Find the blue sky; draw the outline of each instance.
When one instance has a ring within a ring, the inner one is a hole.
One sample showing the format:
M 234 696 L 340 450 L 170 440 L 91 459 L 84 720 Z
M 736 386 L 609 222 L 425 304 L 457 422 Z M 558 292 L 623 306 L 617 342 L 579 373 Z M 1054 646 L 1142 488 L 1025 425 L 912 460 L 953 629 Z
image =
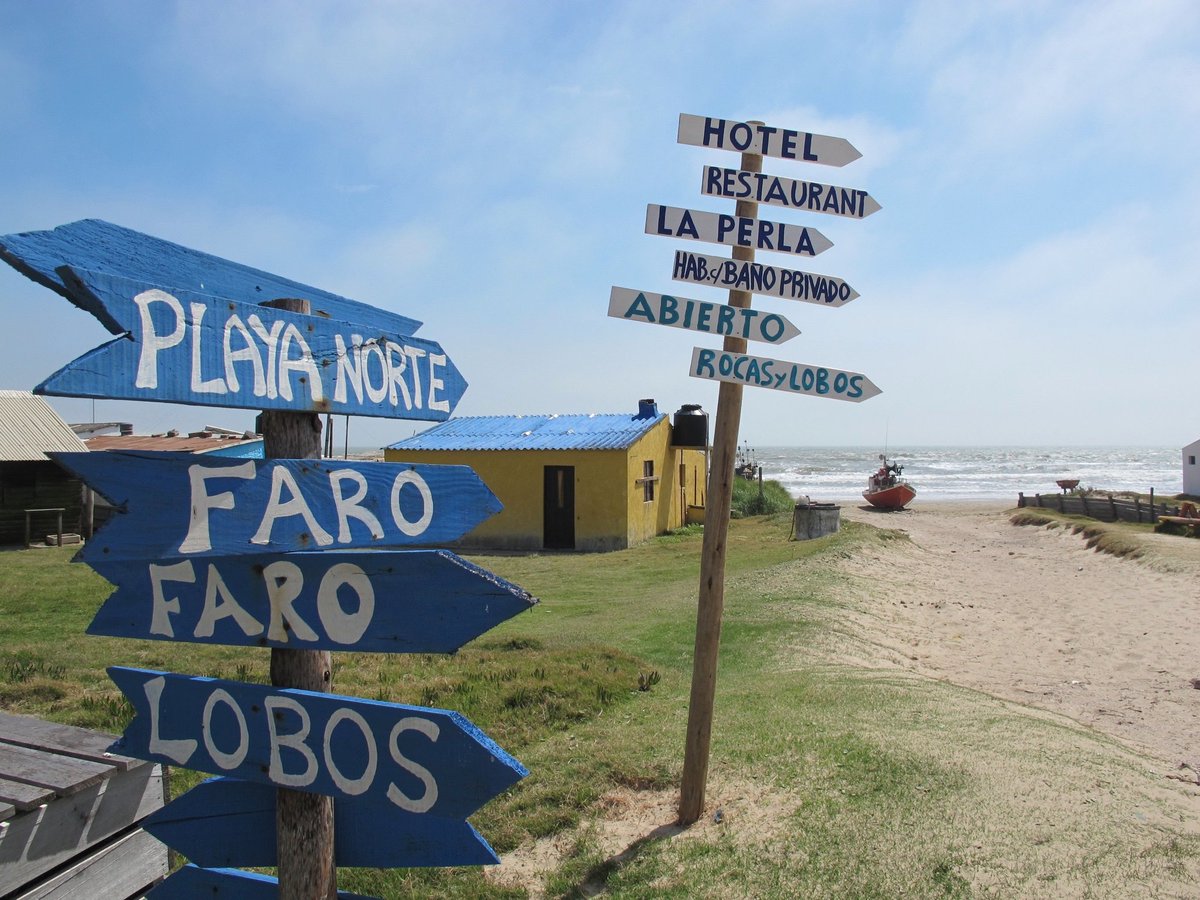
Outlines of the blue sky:
M 643 234 L 647 202 L 730 213 L 733 202 L 699 195 L 702 165 L 736 166 L 737 155 L 675 143 L 679 113 L 719 117 L 846 137 L 864 156 L 841 170 L 767 158 L 764 172 L 867 189 L 884 209 L 863 221 L 762 208 L 761 217 L 819 228 L 835 245 L 813 261 L 760 251 L 758 261 L 845 278 L 862 296 L 838 309 L 756 296 L 754 306 L 786 315 L 803 333 L 781 346 L 751 345 L 751 352 L 866 374 L 884 393 L 859 405 L 746 388 L 740 436 L 754 445 L 1135 444 L 1182 446 L 1200 435 L 1193 389 L 1200 275 L 1200 7 L 1191 2 L 687 2 L 80 2 L 0 0 L 0 233 L 49 228 L 82 218 L 102 218 L 423 320 L 420 336 L 439 341 L 471 384 L 455 414 L 623 412 L 654 396 L 666 412 L 692 401 L 715 413 L 717 384 L 687 376 L 692 346 L 717 346 L 717 338 L 608 318 L 608 293 L 613 284 L 722 302 L 723 292 L 670 280 L 675 249 L 728 256 L 727 248 Z M 6 267 L 0 270 L 0 388 L 28 388 L 109 336 L 92 317 Z M 139 432 L 252 424 L 253 412 L 97 400 L 95 419 L 133 421 Z M 349 426 L 352 446 L 380 446 L 413 434 L 419 423 L 356 417 Z M 92 401 L 53 400 L 68 422 L 92 420 Z

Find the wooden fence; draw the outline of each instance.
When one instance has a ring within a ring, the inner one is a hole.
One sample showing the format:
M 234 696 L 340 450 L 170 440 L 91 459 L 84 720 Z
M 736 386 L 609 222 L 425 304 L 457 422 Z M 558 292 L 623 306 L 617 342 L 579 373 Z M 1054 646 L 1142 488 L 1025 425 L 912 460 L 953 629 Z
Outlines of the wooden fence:
M 1156 522 L 1159 516 L 1170 515 L 1179 515 L 1179 506 L 1152 501 L 1147 502 L 1136 498 L 1132 500 L 1116 498 L 1111 495 L 1106 496 L 1078 494 L 1034 494 L 1031 498 L 1019 492 L 1017 506 L 1023 508 L 1033 507 L 1052 509 L 1063 513 L 1081 515 L 1103 521 Z

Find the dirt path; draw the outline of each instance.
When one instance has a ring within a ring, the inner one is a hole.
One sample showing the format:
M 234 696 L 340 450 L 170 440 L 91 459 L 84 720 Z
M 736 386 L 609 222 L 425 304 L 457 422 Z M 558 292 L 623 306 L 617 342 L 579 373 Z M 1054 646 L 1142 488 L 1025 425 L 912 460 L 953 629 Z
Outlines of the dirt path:
M 852 576 L 850 632 L 876 647 L 885 662 L 1067 716 L 1147 752 L 1188 777 L 1200 778 L 1200 632 L 1196 620 L 1200 605 L 1200 541 L 1152 537 L 1170 543 L 1156 566 L 1088 550 L 1082 538 L 1060 529 L 1013 525 L 1001 505 L 975 504 L 927 504 L 902 513 L 882 514 L 854 506 L 842 506 L 843 518 L 907 532 L 912 541 L 895 541 L 876 554 L 846 560 L 845 571 Z M 853 661 L 878 666 L 878 659 Z

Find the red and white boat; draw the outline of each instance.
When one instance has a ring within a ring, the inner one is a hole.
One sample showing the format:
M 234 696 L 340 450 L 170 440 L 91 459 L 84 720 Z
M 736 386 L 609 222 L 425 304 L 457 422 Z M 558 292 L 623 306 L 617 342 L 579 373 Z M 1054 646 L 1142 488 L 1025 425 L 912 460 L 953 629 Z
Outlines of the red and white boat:
M 902 469 L 900 465 L 888 462 L 885 455 L 880 455 L 881 467 L 869 477 L 867 488 L 862 492 L 864 499 L 874 507 L 885 510 L 901 510 L 916 497 L 916 489 L 901 477 Z

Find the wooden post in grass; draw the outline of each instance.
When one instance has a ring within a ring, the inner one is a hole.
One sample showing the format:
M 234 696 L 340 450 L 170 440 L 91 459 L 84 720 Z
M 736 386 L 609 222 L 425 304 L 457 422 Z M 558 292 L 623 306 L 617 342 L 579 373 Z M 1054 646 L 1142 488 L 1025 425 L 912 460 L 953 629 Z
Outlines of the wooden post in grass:
M 678 818 L 681 825 L 693 824 L 702 815 L 704 807 L 724 596 L 724 575 L 736 452 L 742 402 L 742 385 L 722 381 L 719 387 L 704 525 L 696 633 L 683 774 Z M 741 170 L 754 173 L 762 172 L 762 155 L 744 152 L 741 156 Z M 752 294 L 746 291 L 729 290 L 729 306 L 747 308 L 751 306 Z M 758 203 L 746 200 L 737 200 L 736 216 L 756 218 Z M 725 337 L 723 350 L 736 353 L 746 353 L 747 341 L 743 338 Z M 732 259 L 749 262 L 754 260 L 754 247 L 733 247 Z
M 279 896 L 282 900 L 332 900 L 336 897 L 336 871 L 334 858 L 333 797 L 281 788 L 277 790 L 276 819 Z M 320 416 L 316 413 L 267 410 L 262 412 L 261 425 L 265 458 L 294 459 L 320 458 L 322 449 Z M 331 659 L 329 651 L 300 650 L 273 648 L 271 652 L 270 673 L 272 686 L 327 692 L 331 691 Z M 262 305 L 307 315 L 311 312 L 308 300 L 286 298 L 267 302 Z

